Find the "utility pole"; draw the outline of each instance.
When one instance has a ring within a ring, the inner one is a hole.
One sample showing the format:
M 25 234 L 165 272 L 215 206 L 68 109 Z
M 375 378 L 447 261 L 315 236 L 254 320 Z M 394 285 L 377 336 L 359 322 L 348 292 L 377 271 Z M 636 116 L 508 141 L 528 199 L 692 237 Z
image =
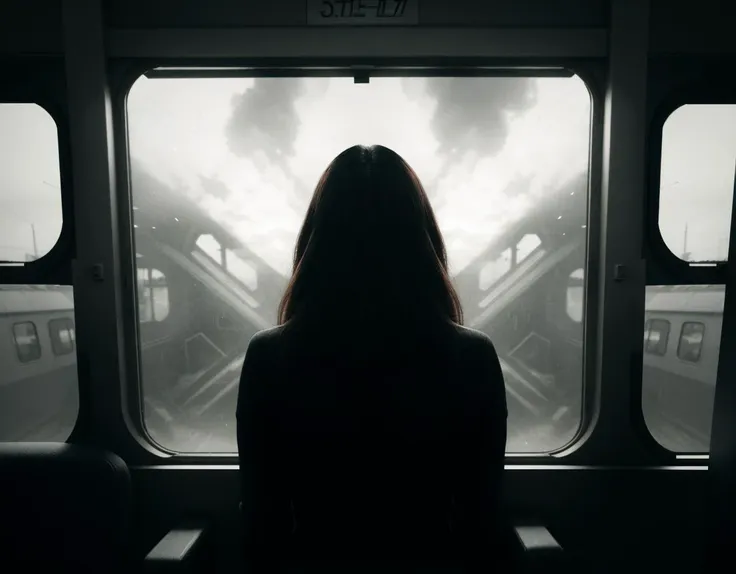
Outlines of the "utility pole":
M 687 244 L 688 240 L 688 224 L 686 223 L 684 231 L 684 236 L 683 253 L 681 258 L 685 261 L 689 261 L 691 255 L 689 251 L 688 253 L 688 248 Z
M 35 225 L 31 222 L 31 227 L 33 243 L 33 251 L 35 259 L 38 259 L 38 251 L 36 238 L 35 229 Z

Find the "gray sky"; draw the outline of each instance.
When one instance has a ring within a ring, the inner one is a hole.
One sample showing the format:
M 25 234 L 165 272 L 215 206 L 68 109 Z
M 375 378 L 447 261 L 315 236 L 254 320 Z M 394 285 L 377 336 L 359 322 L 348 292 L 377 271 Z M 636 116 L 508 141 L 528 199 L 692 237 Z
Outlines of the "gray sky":
M 396 150 L 416 169 L 435 201 L 438 218 L 446 237 L 452 269 L 457 272 L 512 220 L 522 217 L 535 198 L 586 169 L 589 132 L 589 95 L 580 79 L 534 79 L 533 91 L 517 89 L 519 79 L 490 83 L 485 79 L 446 79 L 435 85 L 423 79 L 373 79 L 369 85 L 355 85 L 350 78 L 312 79 L 289 85 L 281 79 L 283 89 L 254 91 L 252 79 L 192 80 L 150 80 L 142 78 L 133 86 L 129 99 L 131 155 L 155 177 L 197 199 L 201 207 L 232 230 L 279 270 L 288 271 L 294 240 L 303 214 L 298 201 L 306 201 L 321 171 L 338 152 L 357 143 L 380 143 Z M 687 106 L 676 111 L 666 123 L 663 144 L 661 229 L 666 242 L 678 256 L 683 252 L 684 228 L 688 225 L 688 248 L 694 260 L 725 256 L 736 155 L 736 106 Z M 0 258 L 18 260 L 33 252 L 33 224 L 40 256 L 49 250 L 58 238 L 61 222 L 57 136 L 53 120 L 35 105 L 1 104 L 0 109 Z M 249 96 L 269 113 L 246 113 L 234 130 L 247 139 L 235 146 L 227 136 L 231 120 Z M 230 192 L 224 198 L 206 192 L 201 177 L 219 180 Z
M 736 105 L 686 105 L 674 111 L 666 121 L 663 128 L 662 159 L 660 178 L 660 212 L 659 223 L 663 238 L 670 249 L 679 256 L 684 253 L 684 232 L 687 224 L 687 250 L 691 252 L 691 260 L 726 259 L 727 253 L 736 160 Z
M 55 122 L 46 111 L 34 104 L 0 104 L 0 260 L 26 260 L 26 256 L 34 254 L 32 225 L 35 229 L 38 255 L 42 256 L 51 249 L 59 237 L 62 222 L 58 146 L 58 136 Z

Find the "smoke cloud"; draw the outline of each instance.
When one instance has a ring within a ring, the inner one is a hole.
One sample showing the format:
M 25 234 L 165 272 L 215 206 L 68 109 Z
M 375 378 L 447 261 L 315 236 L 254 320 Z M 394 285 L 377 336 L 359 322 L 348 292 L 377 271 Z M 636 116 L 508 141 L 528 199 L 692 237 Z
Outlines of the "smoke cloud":
M 295 107 L 295 101 L 307 91 L 303 78 L 255 78 L 252 86 L 240 94 L 233 97 L 233 110 L 225 128 L 227 144 L 232 153 L 241 157 L 255 157 L 262 152 L 271 163 L 279 167 L 291 181 L 293 189 L 289 196 L 289 202 L 296 211 L 301 211 L 305 208 L 308 195 L 301 182 L 292 172 L 289 161 L 295 152 L 294 146 L 301 123 Z
M 251 88 L 233 97 L 233 110 L 226 127 L 226 135 L 228 146 L 236 156 L 248 156 L 256 152 L 264 152 L 272 162 L 281 164 L 285 156 L 294 155 L 294 144 L 301 123 L 297 115 L 294 104 L 297 98 L 306 91 L 302 78 L 256 78 Z
M 435 77 L 426 79 L 425 89 L 427 93 L 436 99 L 437 104 L 431 123 L 431 127 L 440 145 L 440 152 L 452 156 L 456 156 L 470 150 L 485 156 L 497 154 L 503 147 L 509 132 L 509 120 L 515 114 L 526 111 L 534 105 L 537 99 L 536 80 L 532 78 L 453 78 Z

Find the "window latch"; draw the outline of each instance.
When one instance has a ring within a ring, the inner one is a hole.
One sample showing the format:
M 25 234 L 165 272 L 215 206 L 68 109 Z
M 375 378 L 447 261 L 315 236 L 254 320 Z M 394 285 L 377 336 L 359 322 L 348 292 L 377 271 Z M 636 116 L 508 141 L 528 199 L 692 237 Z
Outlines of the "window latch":
M 619 282 L 623 281 L 626 277 L 626 269 L 625 265 L 621 264 L 614 264 L 614 270 L 613 277 L 614 281 Z
M 92 266 L 92 276 L 95 281 L 100 282 L 104 281 L 104 268 L 103 264 L 99 263 Z

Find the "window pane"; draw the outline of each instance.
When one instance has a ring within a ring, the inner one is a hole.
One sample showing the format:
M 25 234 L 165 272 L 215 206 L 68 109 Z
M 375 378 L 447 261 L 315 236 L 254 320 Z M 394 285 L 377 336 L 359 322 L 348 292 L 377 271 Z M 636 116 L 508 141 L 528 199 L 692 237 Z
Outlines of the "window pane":
M 242 259 L 231 249 L 226 249 L 226 266 L 227 270 L 252 291 L 257 289 L 257 273 L 253 267 L 249 262 Z
M 647 322 L 645 329 L 648 335 L 645 344 L 645 353 L 654 354 L 664 356 L 667 350 L 669 339 L 670 325 L 669 321 L 657 319 L 653 319 Z
M 0 374 L 0 442 L 13 441 L 65 441 L 73 429 L 78 413 L 78 394 L 77 369 L 73 330 L 74 311 L 72 286 L 41 286 L 1 285 L 0 290 L 0 352 L 2 356 Z M 54 333 L 60 334 L 72 349 L 62 354 L 54 353 Z
M 51 343 L 54 354 L 59 355 L 67 354 L 74 351 L 74 326 L 71 319 L 66 318 L 62 319 L 52 319 L 48 324 Z
M 698 362 L 700 358 L 705 332 L 705 325 L 702 323 L 689 322 L 683 324 L 678 350 L 678 357 L 684 361 L 693 362 Z
M 49 114 L 37 104 L 17 104 L 1 103 L 0 108 L 0 262 L 10 264 L 35 260 L 49 252 L 58 240 L 62 225 L 62 218 L 58 140 L 56 124 Z
M 660 325 L 669 324 L 673 340 L 662 353 L 645 352 L 643 358 L 642 405 L 645 422 L 653 437 L 667 449 L 677 452 L 708 452 L 719 351 L 725 286 L 653 286 L 647 287 L 646 304 L 645 348 L 647 327 L 652 334 Z M 673 344 L 679 333 L 678 345 Z
M 725 261 L 727 257 L 736 161 L 736 105 L 684 105 L 673 112 L 663 125 L 660 186 L 659 227 L 665 244 L 678 257 L 687 261 Z
M 568 316 L 574 321 L 579 323 L 583 321 L 584 303 L 584 271 L 582 268 L 574 271 L 570 274 L 567 292 L 567 300 L 566 307 Z
M 139 323 L 160 322 L 167 318 L 169 313 L 168 287 L 166 277 L 161 270 L 137 267 L 138 287 L 139 319 Z
M 35 324 L 32 322 L 25 322 L 21 323 L 17 323 L 13 325 L 13 335 L 18 358 L 21 362 L 25 363 L 39 359 L 41 356 L 41 349 Z
M 169 308 L 167 322 L 145 321 L 156 312 L 141 311 L 142 381 L 145 423 L 154 439 L 171 450 L 193 452 L 232 452 L 236 450 L 234 413 L 240 367 L 249 340 L 254 332 L 275 324 L 277 305 L 289 278 L 295 240 L 315 184 L 328 163 L 345 148 L 358 143 L 379 143 L 397 150 L 418 173 L 428 191 L 446 241 L 452 275 L 464 306 L 467 325 L 490 334 L 498 350 L 505 374 L 510 415 L 507 449 L 512 452 L 543 452 L 565 446 L 577 432 L 581 418 L 583 338 L 583 295 L 587 217 L 587 182 L 591 100 L 583 81 L 573 78 L 381 78 L 357 85 L 350 78 L 176 79 L 139 79 L 129 93 L 128 110 L 137 261 L 141 268 L 155 266 L 167 276 Z M 573 271 L 579 270 L 572 296 L 567 285 Z

